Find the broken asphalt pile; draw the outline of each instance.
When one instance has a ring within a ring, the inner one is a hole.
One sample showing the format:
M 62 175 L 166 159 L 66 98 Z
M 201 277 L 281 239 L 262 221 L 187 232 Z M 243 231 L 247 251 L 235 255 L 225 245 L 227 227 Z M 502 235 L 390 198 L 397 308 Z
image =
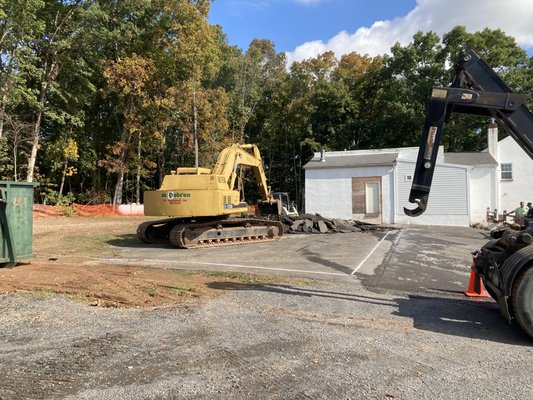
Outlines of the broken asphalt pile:
M 399 229 L 399 228 L 391 225 L 379 224 L 373 224 L 356 220 L 328 219 L 323 217 L 318 214 L 302 214 L 297 217 L 282 217 L 281 221 L 284 225 L 284 233 L 305 233 L 307 234 L 312 233 L 316 234 L 337 233 L 359 232 L 376 231 L 387 231 Z

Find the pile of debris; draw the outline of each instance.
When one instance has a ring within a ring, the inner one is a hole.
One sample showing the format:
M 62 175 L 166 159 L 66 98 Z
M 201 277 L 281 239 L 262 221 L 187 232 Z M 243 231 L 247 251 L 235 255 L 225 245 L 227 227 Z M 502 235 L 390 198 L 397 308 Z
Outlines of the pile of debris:
M 363 232 L 372 231 L 387 231 L 394 230 L 399 228 L 395 226 L 382 224 L 374 224 L 360 221 L 336 219 L 328 219 L 323 217 L 318 214 L 301 214 L 297 217 L 282 217 L 282 221 L 284 225 L 284 233 L 291 233 L 295 234 L 300 233 L 320 233 L 318 234 L 333 233 Z

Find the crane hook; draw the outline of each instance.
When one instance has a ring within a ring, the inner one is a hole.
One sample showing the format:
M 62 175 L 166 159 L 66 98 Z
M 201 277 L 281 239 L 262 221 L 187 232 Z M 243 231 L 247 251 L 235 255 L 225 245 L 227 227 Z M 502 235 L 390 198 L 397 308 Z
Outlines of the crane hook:
M 420 198 L 416 198 L 412 201 L 410 200 L 411 203 L 413 203 L 417 204 L 417 208 L 411 210 L 404 207 L 404 212 L 407 216 L 414 217 L 420 216 L 420 215 L 424 213 L 427 207 L 427 205 L 429 194 L 425 194 Z

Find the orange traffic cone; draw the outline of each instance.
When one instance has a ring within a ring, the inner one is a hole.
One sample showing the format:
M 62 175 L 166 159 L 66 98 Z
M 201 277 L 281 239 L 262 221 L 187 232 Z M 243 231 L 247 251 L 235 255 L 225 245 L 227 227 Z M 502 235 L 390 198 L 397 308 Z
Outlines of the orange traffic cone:
M 468 289 L 463 292 L 466 296 L 471 297 L 491 297 L 484 287 L 483 283 L 478 273 L 474 269 L 474 264 L 472 264 L 472 268 L 469 282 Z

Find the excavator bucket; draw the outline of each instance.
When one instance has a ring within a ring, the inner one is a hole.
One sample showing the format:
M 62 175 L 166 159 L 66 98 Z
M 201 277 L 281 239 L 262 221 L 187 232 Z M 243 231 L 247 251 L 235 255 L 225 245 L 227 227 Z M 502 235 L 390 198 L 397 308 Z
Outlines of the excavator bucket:
M 266 217 L 273 216 L 278 216 L 282 214 L 281 205 L 280 201 L 274 200 L 271 200 L 267 201 L 259 201 L 257 204 L 257 214 L 260 216 Z

